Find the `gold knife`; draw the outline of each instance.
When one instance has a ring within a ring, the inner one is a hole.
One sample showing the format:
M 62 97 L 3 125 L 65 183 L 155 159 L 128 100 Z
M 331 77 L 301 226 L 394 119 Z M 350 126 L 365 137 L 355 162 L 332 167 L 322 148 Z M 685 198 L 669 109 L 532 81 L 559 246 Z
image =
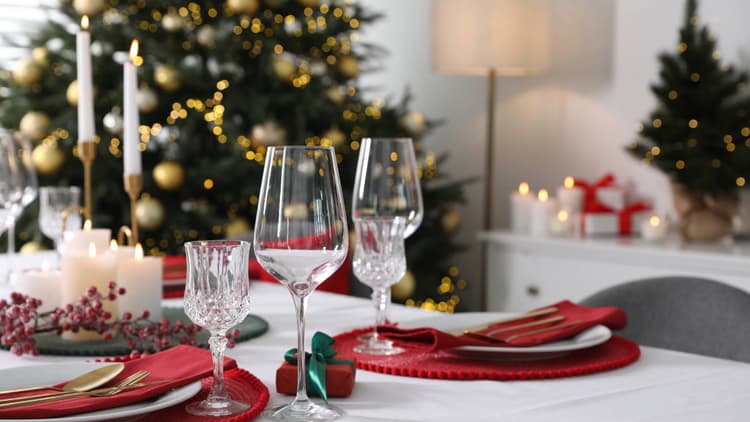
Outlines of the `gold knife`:
M 483 330 L 492 326 L 521 320 L 551 314 L 559 310 L 555 307 L 547 307 L 549 308 L 544 308 L 501 320 L 493 321 L 477 325 L 456 330 L 449 331 L 450 334 L 457 336 Z

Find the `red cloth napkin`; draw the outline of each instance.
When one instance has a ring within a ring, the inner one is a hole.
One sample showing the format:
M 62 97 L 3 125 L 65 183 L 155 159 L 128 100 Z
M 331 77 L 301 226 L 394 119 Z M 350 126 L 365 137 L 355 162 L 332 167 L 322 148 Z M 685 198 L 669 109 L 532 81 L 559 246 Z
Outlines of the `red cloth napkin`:
M 469 334 L 457 336 L 432 328 L 401 329 L 391 326 L 379 327 L 378 331 L 386 338 L 392 340 L 402 347 L 426 348 L 427 352 L 464 346 L 528 347 L 556 341 L 571 337 L 587 329 L 600 324 L 605 325 L 615 330 L 622 329 L 626 324 L 626 315 L 621 309 L 614 307 L 587 307 L 575 304 L 569 301 L 562 301 L 543 308 L 554 307 L 558 308 L 557 312 L 536 317 L 492 326 L 478 333 L 487 333 L 497 329 L 526 323 L 556 316 L 564 316 L 565 319 L 554 324 L 562 324 L 574 321 L 580 321 L 578 324 L 534 335 L 521 337 L 509 343 L 489 340 Z M 520 332 L 530 331 L 547 327 L 547 325 L 505 331 L 497 335 L 503 339 Z
M 191 346 L 179 345 L 168 350 L 125 362 L 125 369 L 112 381 L 106 385 L 111 385 L 139 370 L 148 370 L 151 374 L 142 382 L 149 383 L 163 380 L 168 382 L 162 384 L 125 391 L 113 396 L 105 397 L 83 397 L 4 409 L 0 409 L 0 418 L 49 418 L 123 406 L 161 395 L 172 389 L 183 386 L 203 378 L 212 374 L 212 357 L 210 351 Z M 224 365 L 226 371 L 237 366 L 233 359 L 225 358 Z M 51 390 L 21 394 L 17 396 L 43 393 Z

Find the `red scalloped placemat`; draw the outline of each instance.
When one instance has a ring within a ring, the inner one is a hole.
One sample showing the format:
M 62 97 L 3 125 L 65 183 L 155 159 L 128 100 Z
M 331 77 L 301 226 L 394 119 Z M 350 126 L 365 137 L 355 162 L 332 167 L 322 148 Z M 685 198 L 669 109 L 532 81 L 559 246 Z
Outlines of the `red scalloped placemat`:
M 636 343 L 615 335 L 608 341 L 598 346 L 553 356 L 548 358 L 532 359 L 489 360 L 469 359 L 447 351 L 425 352 L 418 349 L 408 349 L 403 353 L 393 356 L 372 356 L 355 353 L 352 348 L 361 342 L 356 338 L 372 328 L 363 328 L 335 336 L 336 359 L 355 359 L 357 368 L 369 371 L 394 375 L 429 378 L 465 380 L 487 379 L 496 380 L 520 380 L 554 378 L 576 376 L 620 368 L 637 360 L 640 355 L 640 348 Z
M 204 417 L 189 415 L 184 410 L 186 405 L 195 401 L 203 400 L 208 394 L 209 390 L 214 380 L 210 377 L 202 380 L 202 389 L 197 395 L 187 401 L 148 415 L 141 420 L 148 421 L 171 422 L 196 422 L 200 421 L 223 422 L 235 422 L 252 420 L 264 410 L 269 400 L 269 390 L 260 380 L 244 369 L 236 368 L 225 372 L 225 385 L 231 396 L 236 400 L 254 404 L 251 408 L 241 414 L 228 417 Z

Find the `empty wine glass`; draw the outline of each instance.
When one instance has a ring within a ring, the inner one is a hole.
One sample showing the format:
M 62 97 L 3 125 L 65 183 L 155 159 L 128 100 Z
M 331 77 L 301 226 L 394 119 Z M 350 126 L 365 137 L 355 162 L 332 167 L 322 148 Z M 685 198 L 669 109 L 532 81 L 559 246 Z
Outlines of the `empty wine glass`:
M 6 274 L 6 280 L 13 271 L 13 265 L 15 257 L 15 223 L 28 205 L 36 199 L 38 187 L 37 176 L 31 157 L 32 150 L 31 145 L 27 138 L 19 132 L 8 133 L 13 152 L 16 156 L 16 167 L 17 177 L 22 189 L 22 194 L 19 200 L 17 200 L 11 208 L 8 218 L 8 249 L 9 263 L 8 270 Z
M 79 206 L 80 190 L 77 186 L 59 187 L 47 186 L 49 187 L 41 187 L 39 191 L 39 225 L 42 233 L 54 241 L 56 249 L 60 247 L 59 243 L 63 235 L 63 215 L 66 210 Z M 68 215 L 66 225 L 68 227 L 80 227 L 80 216 L 78 212 L 73 212 Z
M 405 261 L 405 255 L 396 260 L 395 253 L 406 255 L 402 244 L 395 246 L 416 231 L 423 219 L 423 203 L 413 144 L 411 138 L 363 138 L 361 144 L 355 179 L 352 207 L 352 216 L 357 232 L 358 243 L 355 247 L 353 270 L 359 281 L 373 288 L 372 298 L 376 311 L 374 331 L 360 337 L 367 343 L 356 347 L 357 352 L 380 355 L 398 354 L 404 350 L 393 346 L 391 342 L 377 336 L 377 326 L 386 324 L 391 297 L 390 287 L 404 275 L 396 271 L 378 274 L 373 273 Z M 403 229 L 393 226 L 399 221 Z M 367 239 L 361 239 L 364 234 L 368 235 Z M 377 242 L 387 242 L 378 246 Z M 374 223 L 381 227 L 373 228 Z M 356 254 L 361 247 L 362 253 Z
M 223 240 L 219 241 L 200 241 L 188 242 L 184 244 L 187 260 L 187 275 L 184 299 L 184 308 L 187 316 L 195 323 L 209 330 L 210 334 L 209 343 L 213 359 L 213 384 L 208 396 L 205 400 L 187 405 L 186 410 L 189 414 L 204 416 L 225 416 L 241 413 L 249 408 L 250 404 L 239 402 L 232 399 L 224 386 L 224 353 L 227 343 L 226 332 L 232 327 L 240 323 L 249 314 L 249 304 L 250 284 L 248 276 L 248 261 L 251 247 L 249 242 Z
M 20 166 L 12 135 L 9 131 L 0 128 L 0 232 L 7 230 L 13 224 L 15 208 L 21 203 L 23 195 L 23 185 L 19 168 Z M 12 268 L 12 257 L 9 249 L 5 272 L 1 280 L 7 282 Z
M 259 199 L 254 236 L 254 252 L 261 266 L 287 287 L 290 292 L 296 309 L 297 323 L 298 376 L 296 397 L 290 404 L 270 410 L 266 415 L 272 419 L 283 421 L 322 421 L 334 419 L 342 415 L 342 411 L 332 406 L 316 404 L 308 398 L 306 391 L 305 366 L 305 314 L 309 295 L 341 266 L 347 256 L 348 238 L 346 217 L 334 149 L 329 147 L 284 146 L 286 147 L 268 147 Z

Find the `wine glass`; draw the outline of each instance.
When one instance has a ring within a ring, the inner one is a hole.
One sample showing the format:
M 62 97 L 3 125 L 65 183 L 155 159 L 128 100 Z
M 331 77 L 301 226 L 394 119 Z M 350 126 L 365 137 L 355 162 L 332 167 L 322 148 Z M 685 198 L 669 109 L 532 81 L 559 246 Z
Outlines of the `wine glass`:
M 31 157 L 32 151 L 31 145 L 27 138 L 19 132 L 9 133 L 5 136 L 9 136 L 13 154 L 16 154 L 16 168 L 17 178 L 22 190 L 22 195 L 14 204 L 11 208 L 8 217 L 8 248 L 9 264 L 7 273 L 5 274 L 6 280 L 13 271 L 13 266 L 15 255 L 15 223 L 27 206 L 36 199 L 38 187 L 37 176 Z
M 330 147 L 285 146 L 268 148 L 261 187 L 254 233 L 254 247 L 255 255 L 262 267 L 287 287 L 290 292 L 296 309 L 297 323 L 298 378 L 296 398 L 289 404 L 269 411 L 266 415 L 276 421 L 322 421 L 334 419 L 342 415 L 342 411 L 332 406 L 316 404 L 308 398 L 306 391 L 305 366 L 305 316 L 309 295 L 341 266 L 347 256 L 348 244 L 348 234 L 345 209 L 334 150 Z
M 79 206 L 80 190 L 77 186 L 60 187 L 48 186 L 39 188 L 39 225 L 42 233 L 54 241 L 56 249 L 59 250 L 59 244 L 63 234 L 63 217 L 66 210 Z M 80 227 L 80 217 L 77 211 L 68 216 L 67 227 Z M 76 220 L 72 223 L 69 221 L 74 219 Z
M 19 169 L 19 162 L 11 132 L 5 129 L 0 128 L 0 232 L 7 230 L 13 223 L 15 210 L 22 201 L 23 193 L 23 185 Z M 6 260 L 7 264 L 6 270 L 2 279 L 6 283 L 11 272 L 12 260 L 9 249 L 9 254 Z
M 193 241 L 184 244 L 187 260 L 187 275 L 184 299 L 184 308 L 187 316 L 195 323 L 209 330 L 210 334 L 209 343 L 213 359 L 213 373 L 214 381 L 208 396 L 205 400 L 187 405 L 185 410 L 190 414 L 202 416 L 226 416 L 241 413 L 249 408 L 250 404 L 239 402 L 232 399 L 224 386 L 224 353 L 227 343 L 226 331 L 243 320 L 249 313 L 250 282 L 248 276 L 248 261 L 252 245 L 247 241 L 218 240 L 216 241 Z
M 363 138 L 361 144 L 355 179 L 352 207 L 352 216 L 357 232 L 358 243 L 355 249 L 353 270 L 359 281 L 373 288 L 372 296 L 376 311 L 376 319 L 373 331 L 360 337 L 365 343 L 354 349 L 361 353 L 380 355 L 394 355 L 404 350 L 377 336 L 377 326 L 386 324 L 391 295 L 390 286 L 398 282 L 405 272 L 395 271 L 396 265 L 406 261 L 403 240 L 416 231 L 423 218 L 423 203 L 413 144 L 411 138 Z M 375 274 L 388 266 L 392 271 Z M 395 253 L 402 253 L 402 257 L 396 258 Z

